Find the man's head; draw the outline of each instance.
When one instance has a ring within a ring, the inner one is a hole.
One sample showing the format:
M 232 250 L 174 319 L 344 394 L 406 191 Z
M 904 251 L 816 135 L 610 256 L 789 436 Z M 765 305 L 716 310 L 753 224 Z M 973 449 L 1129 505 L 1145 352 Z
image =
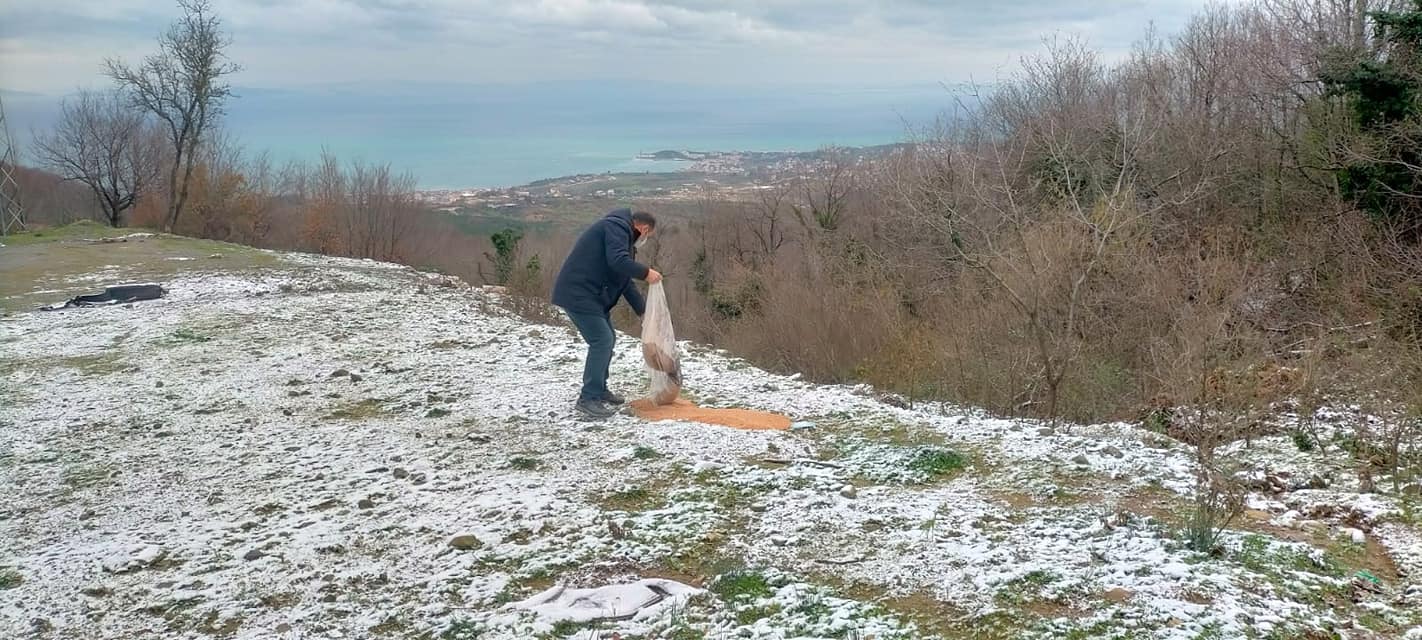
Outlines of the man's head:
M 650 213 L 643 211 L 638 211 L 633 213 L 631 218 L 633 227 L 639 239 L 648 237 L 655 231 L 656 223 L 655 217 Z

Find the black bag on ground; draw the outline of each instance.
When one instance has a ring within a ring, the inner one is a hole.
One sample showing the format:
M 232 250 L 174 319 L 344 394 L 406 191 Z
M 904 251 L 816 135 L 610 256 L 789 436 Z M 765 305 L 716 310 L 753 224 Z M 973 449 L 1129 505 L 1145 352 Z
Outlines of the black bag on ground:
M 160 299 L 166 292 L 160 284 L 148 284 L 139 284 L 119 285 L 108 287 L 101 293 L 77 296 L 61 305 L 53 305 L 43 308 L 47 310 L 53 310 L 70 307 L 87 307 L 126 303 L 138 301 Z

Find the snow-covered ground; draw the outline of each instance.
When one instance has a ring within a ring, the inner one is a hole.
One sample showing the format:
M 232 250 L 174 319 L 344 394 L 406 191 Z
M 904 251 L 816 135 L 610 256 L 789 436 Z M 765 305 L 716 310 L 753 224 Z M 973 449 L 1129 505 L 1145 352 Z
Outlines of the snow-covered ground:
M 282 254 L 272 268 L 182 274 L 166 282 L 169 298 L 126 306 L 12 315 L 0 326 L 0 638 L 612 638 L 1181 638 L 1422 637 L 1422 548 L 1417 515 L 1392 495 L 1358 494 L 1336 453 L 1300 453 L 1287 438 L 1265 438 L 1233 453 L 1299 485 L 1257 494 L 1216 557 L 1190 552 L 1178 532 L 1193 479 L 1188 448 L 1131 424 L 1060 427 L 998 419 L 952 406 L 893 407 L 863 388 L 818 386 L 760 371 L 724 354 L 685 344 L 686 390 L 704 404 L 776 411 L 804 424 L 789 432 L 743 431 L 695 424 L 647 423 L 626 414 L 601 423 L 578 421 L 570 410 L 584 349 L 571 329 L 530 324 L 504 311 L 497 296 L 433 275 L 371 262 Z M 613 387 L 637 396 L 646 386 L 636 343 L 624 336 L 613 364 Z M 649 584 L 666 597 L 621 621 L 597 621 L 595 594 L 608 593 L 607 611 L 624 614 L 628 598 L 646 598 Z

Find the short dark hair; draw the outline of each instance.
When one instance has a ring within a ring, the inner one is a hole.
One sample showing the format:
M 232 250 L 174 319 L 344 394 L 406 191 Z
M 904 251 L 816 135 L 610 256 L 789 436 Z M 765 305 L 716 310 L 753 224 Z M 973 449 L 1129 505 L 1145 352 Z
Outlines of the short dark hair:
M 651 213 L 644 211 L 637 211 L 632 214 L 632 222 L 645 224 L 655 229 L 657 223 L 655 217 Z

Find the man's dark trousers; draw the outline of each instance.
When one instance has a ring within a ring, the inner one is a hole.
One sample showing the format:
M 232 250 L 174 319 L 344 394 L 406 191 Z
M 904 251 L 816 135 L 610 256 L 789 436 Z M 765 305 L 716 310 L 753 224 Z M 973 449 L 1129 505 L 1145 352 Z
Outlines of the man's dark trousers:
M 615 339 L 615 334 L 608 313 L 584 313 L 567 311 L 567 314 L 588 345 L 588 349 L 583 376 L 583 384 L 578 401 L 598 400 L 603 399 L 608 391 L 607 384 Z

